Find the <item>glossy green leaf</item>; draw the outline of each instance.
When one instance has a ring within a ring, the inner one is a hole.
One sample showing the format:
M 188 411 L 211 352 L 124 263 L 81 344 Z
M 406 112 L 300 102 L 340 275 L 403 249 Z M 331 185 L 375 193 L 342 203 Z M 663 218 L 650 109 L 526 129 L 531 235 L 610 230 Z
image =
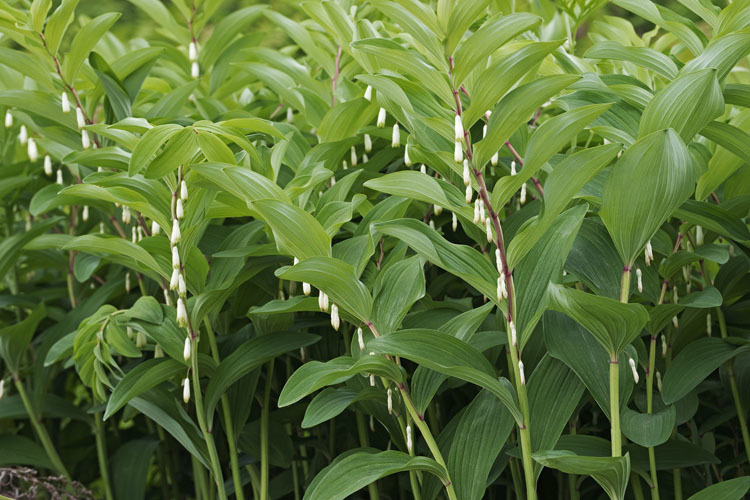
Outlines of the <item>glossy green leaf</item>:
M 624 500 L 630 473 L 630 458 L 628 454 L 622 457 L 591 457 L 579 456 L 574 453 L 566 451 L 546 451 L 532 454 L 534 460 L 547 467 L 556 469 L 568 474 L 589 475 L 601 486 L 612 500 Z
M 105 13 L 87 22 L 76 35 L 71 43 L 71 50 L 63 60 L 62 73 L 66 81 L 72 82 L 76 76 L 82 64 L 88 57 L 90 52 L 94 47 L 102 36 L 110 29 L 120 16 L 120 13 Z
M 40 322 L 48 315 L 44 304 L 40 304 L 26 318 L 19 322 L 0 329 L 0 355 L 7 366 L 12 372 L 17 374 L 20 368 L 27 350 L 35 332 Z
M 678 68 L 674 61 L 667 56 L 653 49 L 645 47 L 636 47 L 624 46 L 615 41 L 602 41 L 597 43 L 586 52 L 585 57 L 590 58 L 628 61 L 649 69 L 663 76 L 669 80 L 673 79 L 677 76 Z
M 144 361 L 126 374 L 115 387 L 107 403 L 107 407 L 103 418 L 106 420 L 123 407 L 132 399 L 167 380 L 174 379 L 185 373 L 185 365 L 172 359 L 164 358 L 156 358 Z
M 372 321 L 381 335 L 386 335 L 396 330 L 414 303 L 425 295 L 425 282 L 422 259 L 416 256 L 395 263 L 384 270 L 376 282 L 373 292 L 375 296 L 372 311 Z
M 664 410 L 650 414 L 646 413 L 638 413 L 626 407 L 621 414 L 621 425 L 623 434 L 631 441 L 645 447 L 651 447 L 659 445 L 667 441 L 671 435 L 675 425 L 676 411 L 674 406 L 670 406 Z
M 729 479 L 710 486 L 689 497 L 688 500 L 711 500 L 719 498 L 723 500 L 741 500 L 750 489 L 750 478 L 746 477 L 739 478 Z

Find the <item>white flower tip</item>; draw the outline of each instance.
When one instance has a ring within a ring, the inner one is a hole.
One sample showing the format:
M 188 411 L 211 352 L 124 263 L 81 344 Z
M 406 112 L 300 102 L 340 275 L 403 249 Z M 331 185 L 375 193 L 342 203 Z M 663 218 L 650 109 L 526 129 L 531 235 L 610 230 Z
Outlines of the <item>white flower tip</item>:
M 463 160 L 463 181 L 465 186 L 470 186 L 471 182 L 469 163 L 468 160 Z
M 633 376 L 634 382 L 637 384 L 639 381 L 639 376 L 634 359 L 633 358 L 629 358 L 629 364 L 631 368 Z
M 67 114 L 71 111 L 70 104 L 66 91 L 62 91 L 61 96 L 61 104 L 62 112 Z
M 385 126 L 386 120 L 386 112 L 385 108 L 380 107 L 377 118 L 377 123 L 376 123 L 378 128 L 382 128 Z
M 371 152 L 372 148 L 372 140 L 370 135 L 368 134 L 364 134 L 364 148 L 367 153 Z
M 338 331 L 340 326 L 340 319 L 338 310 L 338 306 L 336 304 L 332 304 L 331 307 L 331 324 L 335 331 Z
M 363 336 L 363 331 L 361 327 L 358 327 L 357 332 L 358 344 L 361 352 L 365 350 L 365 346 Z
M 189 403 L 190 399 L 190 385 L 189 378 L 185 378 L 182 383 L 183 387 L 183 400 L 185 404 Z
M 173 246 L 180 242 L 181 238 L 181 233 L 179 223 L 176 219 L 173 222 L 173 226 L 170 241 Z
M 452 230 L 455 232 L 457 229 L 458 224 L 457 217 L 455 213 L 452 213 Z
M 56 184 L 61 185 L 63 185 L 63 173 L 61 168 L 58 168 L 56 172 Z
M 461 163 L 463 160 L 463 151 L 462 144 L 456 140 L 454 148 L 454 161 L 457 163 Z
M 91 143 L 87 130 L 83 129 L 85 130 L 81 130 L 81 141 L 83 149 L 88 149 L 91 147 Z
M 185 328 L 188 324 L 188 319 L 186 307 L 183 297 L 178 297 L 177 304 L 177 313 L 176 320 L 178 325 Z
M 178 271 L 180 267 L 181 263 L 178 247 L 177 246 L 173 246 L 171 251 L 172 255 L 172 265 L 173 269 Z
M 392 396 L 392 389 L 388 387 L 387 394 L 387 402 L 388 414 L 392 414 L 393 407 Z
M 8 128 L 12 127 L 13 123 L 13 116 L 11 112 L 10 111 L 6 111 L 5 118 L 5 127 Z
M 189 60 L 192 62 L 197 61 L 198 57 L 197 48 L 196 44 L 194 42 L 190 42 L 189 47 Z
M 177 219 L 182 219 L 184 216 L 184 208 L 182 199 L 178 198 L 176 205 L 176 215 Z
M 640 268 L 636 268 L 637 288 L 640 294 L 641 293 L 643 292 L 642 273 L 641 269 Z
M 516 167 L 516 162 L 517 161 L 513 160 L 511 162 L 511 175 L 515 175 L 517 174 Z
M 464 142 L 464 129 L 461 117 L 458 113 L 455 116 L 454 122 L 455 142 Z
M 410 425 L 406 425 L 406 439 L 407 449 L 411 454 L 413 451 L 413 444 L 412 429 Z
M 30 162 L 36 162 L 39 155 L 37 146 L 35 141 L 33 138 L 29 138 L 27 144 L 27 150 Z
M 526 381 L 525 377 L 524 366 L 523 362 L 519 359 L 518 365 L 521 385 L 526 385 Z
M 77 126 L 80 130 L 81 129 L 86 125 L 86 123 L 83 112 L 80 106 L 76 106 L 76 116 Z
M 527 195 L 527 188 L 525 183 L 521 185 L 520 197 L 520 201 L 521 205 L 525 204 Z
M 491 165 L 494 167 L 498 165 L 499 157 L 499 153 L 497 152 L 493 154 L 491 158 Z
M 364 93 L 364 97 L 366 100 L 371 101 L 372 97 L 372 87 L 369 85 L 368 85 Z
M 473 196 L 473 191 L 470 185 L 466 187 L 465 200 L 467 204 L 470 204 L 472 200 Z
M 492 229 L 491 220 L 492 219 L 488 218 L 486 219 L 485 219 L 487 242 L 492 242 L 493 240 L 493 233 Z
M 410 167 L 412 166 L 412 162 L 409 155 L 409 145 L 407 144 L 406 143 L 404 155 L 404 160 L 405 166 Z
M 161 230 L 160 226 L 156 221 L 152 221 L 151 232 L 152 236 L 156 236 L 156 235 L 160 234 L 160 230 Z
M 171 275 L 170 282 L 169 286 L 170 290 L 176 291 L 178 289 L 179 283 L 179 269 L 178 271 L 179 263 L 178 266 L 174 267 Z
M 183 353 L 183 357 L 185 362 L 189 362 L 191 358 L 192 350 L 191 341 L 189 336 L 186 336 L 184 346 Z
M 186 296 L 187 291 L 186 288 L 186 283 L 183 274 L 180 273 L 178 276 L 178 294 L 182 297 Z
M 515 325 L 513 321 L 510 321 L 509 326 L 511 334 L 511 338 L 512 344 L 513 346 L 517 346 L 517 331 Z
M 392 131 L 392 148 L 396 148 L 400 147 L 400 132 L 398 123 L 394 123 Z
M 182 180 L 180 186 L 180 197 L 183 201 L 187 201 L 188 197 L 188 191 L 187 186 L 184 180 Z
M 302 284 L 303 292 L 305 296 L 309 296 L 311 293 L 311 287 L 310 283 L 304 282 Z
M 193 79 L 197 79 L 200 75 L 200 70 L 199 65 L 197 61 L 193 61 L 191 65 L 191 76 Z
M 1 381 L 0 379 L 0 399 L 2 399 L 4 395 L 4 391 L 5 381 L 3 378 Z

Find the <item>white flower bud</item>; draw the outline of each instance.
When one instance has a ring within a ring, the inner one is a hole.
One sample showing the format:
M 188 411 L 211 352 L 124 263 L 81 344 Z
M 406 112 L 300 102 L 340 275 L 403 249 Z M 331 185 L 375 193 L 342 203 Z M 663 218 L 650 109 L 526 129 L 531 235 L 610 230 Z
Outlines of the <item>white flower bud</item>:
M 189 58 L 190 62 L 197 61 L 198 57 L 197 48 L 196 44 L 194 42 L 190 42 L 189 47 Z
M 392 148 L 396 148 L 400 147 L 400 132 L 398 123 L 393 124 L 392 135 Z
M 69 113 L 71 109 L 69 100 L 66 92 L 62 90 L 61 97 L 61 104 L 62 112 L 65 113 Z
M 21 145 L 26 145 L 26 144 L 28 140 L 28 132 L 26 126 L 22 124 L 19 131 L 18 138 Z
M 412 162 L 409 156 L 409 146 L 407 143 L 405 146 L 404 159 L 404 163 L 406 167 L 410 167 L 412 166 Z
M 366 100 L 371 101 L 372 97 L 372 87 L 369 85 L 368 85 L 364 93 L 364 97 Z
M 433 210 L 435 215 L 437 216 L 441 214 L 443 210 L 443 207 L 439 205 L 433 205 Z
M 483 130 L 482 137 L 485 138 L 486 138 L 487 130 L 487 124 L 484 124 L 483 126 Z
M 188 319 L 186 307 L 183 297 L 179 297 L 177 301 L 177 313 L 176 320 L 178 325 L 182 327 L 186 327 L 188 323 Z
M 44 161 L 43 166 L 45 175 L 50 176 L 52 175 L 53 171 L 53 169 L 50 155 L 46 154 L 44 158 Z
M 504 285 L 504 281 L 503 277 L 498 277 L 497 282 L 496 293 L 497 301 L 500 302 L 503 300 Z
M 492 155 L 491 160 L 491 165 L 494 167 L 498 165 L 499 159 L 499 154 L 500 153 L 496 152 Z
M 496 266 L 499 274 L 502 275 L 503 273 L 503 266 L 500 249 L 496 248 L 495 252 L 496 262 Z
M 641 269 L 640 268 L 636 268 L 637 288 L 640 294 L 641 293 L 643 292 L 642 273 Z
M 80 106 L 76 106 L 76 117 L 77 125 L 78 129 L 83 129 L 81 128 L 85 127 L 86 123 L 83 112 Z
M 173 222 L 173 226 L 171 234 L 170 241 L 172 245 L 175 245 L 179 243 L 181 239 L 181 233 L 178 220 L 175 219 Z
M 8 128 L 12 127 L 13 123 L 13 116 L 10 111 L 6 111 L 5 118 L 5 127 Z
M 504 300 L 502 299 L 507 299 L 508 295 L 507 290 L 506 280 L 504 276 L 499 276 L 498 281 L 500 296 L 499 301 Z
M 362 157 L 362 163 L 368 163 L 369 159 L 369 158 L 367 154 L 363 154 Z
M 5 381 L 6 380 L 2 379 L 0 381 L 0 399 L 2 399 L 4 395 L 4 391 Z
M 136 337 L 136 346 L 137 348 L 141 348 L 145 347 L 147 343 L 147 339 L 145 335 L 142 331 L 138 331 Z
M 436 229 L 435 223 L 433 219 L 430 219 L 429 224 L 430 228 L 434 230 L 435 229 Z
M 37 146 L 35 141 L 33 138 L 29 138 L 27 142 L 27 151 L 30 162 L 37 162 L 39 154 Z
M 137 231 L 135 226 L 133 226 L 131 232 L 131 242 L 135 244 L 138 241 L 137 236 Z
M 511 341 L 513 346 L 517 346 L 517 331 L 515 325 L 516 324 L 512 321 L 509 322 L 509 327 L 511 335 Z
M 672 321 L 673 324 L 675 328 L 679 328 L 679 321 L 677 316 L 673 316 Z
M 180 269 L 181 263 L 178 247 L 177 246 L 173 246 L 171 250 L 172 254 L 172 265 L 173 269 L 178 270 Z
M 485 210 L 485 206 L 483 201 L 482 198 L 478 198 L 479 206 L 479 217 L 481 222 L 483 223 L 487 220 Z
M 128 206 L 123 206 L 122 211 L 122 222 L 127 225 L 130 224 L 131 220 L 131 214 L 130 210 Z
M 454 232 L 457 230 L 458 220 L 457 222 L 457 217 L 455 213 L 452 213 L 452 229 Z
M 667 353 L 668 349 L 668 344 L 666 338 L 664 334 L 661 335 L 661 339 L 662 343 L 661 346 L 662 358 L 666 358 Z
M 152 221 L 151 228 L 151 235 L 154 236 L 160 234 L 160 230 L 161 230 L 160 226 L 156 221 Z
M 87 222 L 89 218 L 89 206 L 85 205 L 84 205 L 82 209 L 82 220 L 85 222 Z
M 186 296 L 187 291 L 186 288 L 186 283 L 183 274 L 180 273 L 178 277 L 178 294 L 183 297 Z
M 320 291 L 318 299 L 319 307 L 322 313 L 323 312 L 327 312 L 329 307 L 329 300 L 327 294 L 326 294 L 322 291 Z
M 697 225 L 695 229 L 696 246 L 700 246 L 704 244 L 704 238 L 703 231 L 702 227 Z
M 370 386 L 373 387 L 375 387 L 375 379 L 374 375 L 371 374 L 369 377 Z M 371 429 L 372 427 L 372 420 L 371 422 Z
M 471 180 L 469 164 L 468 160 L 464 160 L 463 163 L 463 181 L 465 186 L 469 186 L 471 184 Z
M 56 172 L 56 184 L 61 185 L 63 185 L 63 173 L 61 168 L 58 168 Z
M 183 387 L 183 400 L 185 404 L 189 403 L 190 399 L 190 385 L 189 378 L 185 378 L 182 383 Z
M 393 408 L 392 393 L 392 389 L 388 387 L 387 394 L 387 406 L 389 415 L 392 414 Z
M 516 169 L 516 161 L 514 160 L 512 161 L 511 162 L 511 175 L 514 176 L 517 174 Z
M 331 324 L 335 331 L 339 331 L 338 330 L 340 326 L 340 319 L 338 311 L 338 307 L 336 304 L 332 304 L 331 307 Z
M 455 142 L 464 142 L 464 128 L 462 122 L 461 116 L 457 113 L 454 120 Z
M 635 362 L 633 358 L 629 358 L 629 364 L 631 368 L 635 384 L 639 383 L 639 377 Z
M 164 352 L 162 348 L 159 344 L 156 344 L 154 348 L 154 358 L 164 358 Z
M 378 128 L 382 128 L 385 126 L 386 120 L 386 109 L 381 107 L 379 110 L 376 123 Z
M 524 370 L 524 366 L 523 362 L 519 359 L 518 363 L 520 379 L 521 385 L 526 385 L 526 382 Z
M 480 219 L 479 208 L 479 204 L 477 199 L 474 204 L 473 218 L 473 222 L 474 224 L 478 224 Z
M 302 284 L 303 292 L 305 296 L 309 296 L 311 293 L 311 287 L 310 283 L 304 282 Z
M 454 151 L 454 161 L 457 163 L 461 163 L 463 160 L 463 151 L 462 144 L 459 142 L 455 142 Z
M 421 164 L 420 167 L 420 173 L 427 175 L 427 169 L 425 164 Z
M 662 392 L 662 379 L 661 375 L 659 371 L 656 371 L 657 388 L 660 393 Z
M 83 129 L 85 130 L 81 130 L 81 141 L 83 149 L 89 149 L 91 146 L 91 144 L 89 136 L 87 130 Z
M 465 200 L 467 204 L 470 204 L 471 203 L 473 196 L 473 191 L 470 185 L 466 187 Z
M 179 270 L 177 267 L 173 268 L 169 286 L 170 290 L 176 291 L 178 289 L 179 281 L 179 274 L 180 276 Z
M 368 134 L 364 134 L 364 148 L 367 153 L 371 152 L 372 148 L 372 140 L 370 135 Z
M 289 106 L 286 110 L 286 121 L 288 122 L 292 122 L 293 120 L 293 109 L 290 107 Z
M 527 190 L 525 182 L 523 185 L 522 183 L 520 194 L 520 202 L 522 205 L 525 204 L 526 200 Z
M 183 354 L 184 361 L 186 362 L 190 361 L 192 352 L 192 349 L 190 336 L 186 336 L 184 345 Z
M 488 217 L 485 221 L 487 241 L 492 243 L 493 239 L 493 235 L 491 221 Z
M 413 453 L 413 446 L 412 429 L 410 425 L 406 425 L 406 441 L 407 449 L 410 454 Z
M 357 154 L 356 149 L 353 145 L 350 151 L 350 162 L 353 167 L 357 165 L 358 163 L 358 158 Z
M 193 61 L 191 65 L 191 77 L 195 79 L 196 79 L 200 76 L 200 72 L 199 65 L 197 61 Z
M 176 217 L 181 220 L 184 216 L 184 210 L 183 203 L 182 199 L 178 199 L 176 203 Z
M 363 338 L 363 331 L 361 327 L 357 327 L 357 333 L 358 343 L 360 350 L 363 351 L 365 350 L 365 346 Z
M 645 261 L 647 266 L 651 266 L 650 265 L 654 258 L 653 253 L 653 251 L 650 240 L 646 244 L 644 252 Z
M 188 200 L 188 190 L 186 184 L 184 180 L 182 180 L 180 186 L 180 197 L 183 201 L 184 202 Z

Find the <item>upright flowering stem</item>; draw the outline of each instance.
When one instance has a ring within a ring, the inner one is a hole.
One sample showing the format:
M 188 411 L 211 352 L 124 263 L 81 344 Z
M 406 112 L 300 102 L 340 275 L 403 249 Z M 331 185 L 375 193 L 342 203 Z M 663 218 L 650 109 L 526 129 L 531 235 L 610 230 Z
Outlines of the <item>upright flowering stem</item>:
M 611 434 L 611 453 L 613 457 L 617 457 L 622 456 L 622 439 L 620 421 L 619 386 L 619 353 L 610 353 L 609 367 L 610 391 L 610 412 Z M 632 270 L 632 263 L 623 267 L 621 278 L 620 302 L 627 303 L 629 299 L 630 285 Z
M 526 386 L 525 376 L 522 372 L 521 352 L 516 337 L 511 331 L 515 331 L 514 322 L 516 314 L 515 295 L 512 272 L 508 265 L 503 233 L 498 214 L 492 205 L 480 165 L 474 165 L 471 140 L 468 127 L 463 130 L 465 148 L 464 153 L 478 186 L 479 195 L 490 218 L 495 235 L 495 243 L 498 250 L 507 292 L 507 304 L 506 327 L 511 358 L 511 365 L 509 369 L 513 372 L 516 391 L 523 420 L 518 426 L 521 446 L 527 500 L 536 500 L 536 479 L 534 471 L 534 463 L 531 456 L 530 419 L 530 408 Z M 463 117 L 460 90 L 454 84 L 452 76 L 453 61 L 451 57 L 449 61 L 451 70 L 449 77 L 455 101 L 455 111 L 457 116 Z

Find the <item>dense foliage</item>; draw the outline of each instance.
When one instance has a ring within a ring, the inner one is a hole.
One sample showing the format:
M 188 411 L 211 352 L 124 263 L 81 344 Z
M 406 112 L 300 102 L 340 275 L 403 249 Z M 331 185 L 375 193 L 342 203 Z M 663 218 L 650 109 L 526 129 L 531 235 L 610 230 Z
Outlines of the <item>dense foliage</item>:
M 750 1 L 679 0 L 668 7 L 646 0 L 434 0 L 330 0 L 243 6 L 217 0 L 100 2 L 9 0 L 0 2 L 1 197 L 4 213 L 0 262 L 0 498 L 229 498 L 333 500 L 348 498 L 483 499 L 741 499 L 750 489 L 750 321 L 750 74 Z M 100 11 L 123 3 L 125 15 Z

